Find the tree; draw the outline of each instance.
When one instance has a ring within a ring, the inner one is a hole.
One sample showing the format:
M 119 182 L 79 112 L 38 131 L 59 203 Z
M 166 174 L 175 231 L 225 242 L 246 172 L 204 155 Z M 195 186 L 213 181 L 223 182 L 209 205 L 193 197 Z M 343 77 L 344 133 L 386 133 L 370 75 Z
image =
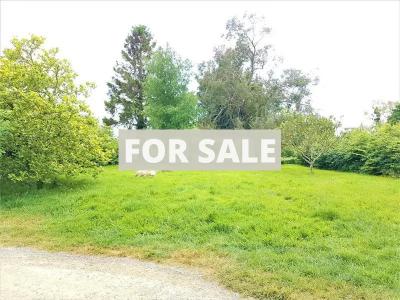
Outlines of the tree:
M 264 69 L 269 58 L 269 52 L 271 45 L 265 43 L 265 39 L 271 31 L 271 28 L 267 27 L 263 17 L 259 17 L 254 14 L 245 14 L 242 19 L 235 17 L 228 20 L 226 27 L 227 33 L 224 35 L 228 41 L 235 41 L 235 48 L 239 58 L 244 65 L 244 69 L 249 82 L 253 81 L 257 75 L 257 71 Z
M 148 75 L 145 82 L 144 89 L 144 93 L 147 101 L 145 111 L 149 119 L 150 128 L 165 129 L 177 129 L 190 128 L 194 126 L 197 117 L 196 113 L 197 99 L 195 95 L 187 90 L 190 78 L 190 65 L 189 61 L 180 59 L 170 48 L 163 50 L 162 48 L 155 52 L 148 65 Z
M 198 79 L 199 85 L 198 94 L 200 101 L 200 107 L 204 115 L 202 119 L 203 126 L 212 127 L 219 129 L 246 128 L 250 128 L 251 118 L 255 113 L 255 107 L 251 105 L 255 102 L 257 97 L 256 93 L 262 91 L 262 87 L 256 83 L 249 83 L 243 71 L 241 63 L 237 59 L 235 51 L 231 49 L 221 49 L 215 53 L 215 60 L 202 65 Z M 254 89 L 249 88 L 251 84 Z
M 277 60 L 271 55 L 271 46 L 266 41 L 271 29 L 265 25 L 264 19 L 253 15 L 244 15 L 243 19 L 233 18 L 227 21 L 225 38 L 230 43 L 230 47 L 226 46 L 219 47 L 215 51 L 214 57 L 211 61 L 201 64 L 197 78 L 199 85 L 198 93 L 200 106 L 202 110 L 201 124 L 205 127 L 209 127 L 225 129 L 240 128 L 275 128 L 279 123 L 285 111 L 296 111 L 304 113 L 311 113 L 310 97 L 311 92 L 310 87 L 315 81 L 299 70 L 290 69 L 283 72 L 282 76 L 275 75 Z
M 282 102 L 284 109 L 288 111 L 292 111 L 300 113 L 312 113 L 312 108 L 310 102 L 309 96 L 311 95 L 311 91 L 310 87 L 318 82 L 317 78 L 312 79 L 309 75 L 305 74 L 300 70 L 294 69 L 288 69 L 283 71 L 281 78 L 281 90 L 283 98 L 283 102 Z
M 40 188 L 43 183 L 55 181 L 61 175 L 71 176 L 81 173 L 97 174 L 98 166 L 106 162 L 109 158 L 109 153 L 102 148 L 102 141 L 99 125 L 84 102 L 92 85 L 87 83 L 78 86 L 75 82 L 77 75 L 73 71 L 67 60 L 57 58 L 57 49 L 44 50 L 44 38 L 32 35 L 29 39 L 13 39 L 11 48 L 5 50 L 0 60 L 0 176 L 13 181 L 36 182 Z
M 283 146 L 287 148 L 288 150 L 293 152 L 308 164 L 312 173 L 314 165 L 318 158 L 329 150 L 335 143 L 337 139 L 335 133 L 338 125 L 331 119 L 312 114 L 308 115 L 296 114 L 291 114 L 282 125 L 282 130 Z
M 393 109 L 390 114 L 388 118 L 388 123 L 392 124 L 392 125 L 400 123 L 400 103 L 398 103 Z
M 372 106 L 372 111 L 371 118 L 375 125 L 380 125 L 384 123 L 389 120 L 389 118 L 394 108 L 396 103 L 391 101 L 383 102 L 379 101 L 375 101 L 373 105 Z
M 199 90 L 198 94 L 201 108 L 203 112 L 201 122 L 204 127 L 210 127 L 222 129 L 247 128 L 263 126 L 268 123 L 264 119 L 272 120 L 271 113 L 274 107 L 276 107 L 277 95 L 275 87 L 271 87 L 273 80 L 267 81 L 262 78 L 259 73 L 266 68 L 268 62 L 273 60 L 268 53 L 270 48 L 265 39 L 271 30 L 265 24 L 263 19 L 251 14 L 245 14 L 243 18 L 233 18 L 227 21 L 225 38 L 233 47 L 222 46 L 216 49 L 214 59 L 201 65 L 197 79 L 199 84 Z M 272 76 L 271 68 L 268 72 L 268 77 Z
M 146 65 L 152 54 L 155 44 L 152 36 L 149 30 L 146 26 L 140 25 L 132 28 L 130 33 L 125 40 L 124 48 L 121 52 L 122 56 L 122 60 L 116 63 L 114 70 L 115 74 L 112 79 L 112 81 L 107 84 L 109 89 L 108 94 L 109 98 L 105 103 L 106 111 L 111 114 L 111 117 L 102 119 L 106 125 L 122 125 L 129 129 L 133 128 L 142 129 L 147 127 L 147 120 L 144 113 L 145 100 L 143 90 L 143 85 L 147 74 Z

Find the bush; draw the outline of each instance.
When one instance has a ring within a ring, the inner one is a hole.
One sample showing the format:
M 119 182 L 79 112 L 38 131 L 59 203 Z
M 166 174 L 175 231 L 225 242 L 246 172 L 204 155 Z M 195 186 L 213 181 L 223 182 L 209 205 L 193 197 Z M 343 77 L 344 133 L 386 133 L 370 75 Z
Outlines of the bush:
M 373 132 L 369 145 L 367 155 L 367 159 L 364 165 L 362 166 L 361 171 L 370 174 L 381 175 L 400 176 L 400 124 L 394 125 L 385 124 L 387 125 L 380 126 L 377 130 Z
M 303 164 L 303 161 L 302 161 L 298 158 L 294 156 L 282 156 L 281 163 L 284 164 Z
M 318 159 L 316 163 L 317 167 L 328 169 L 332 169 L 346 171 L 359 172 L 361 168 L 365 163 L 368 149 L 368 145 L 372 135 L 367 130 L 361 129 L 356 129 L 342 135 L 337 146 L 333 148 Z
M 362 129 L 356 129 L 346 133 L 341 136 L 340 141 L 334 148 L 320 157 L 316 162 L 316 166 L 321 168 L 357 172 L 378 175 L 400 176 L 400 124 L 395 125 L 385 124 L 372 130 Z

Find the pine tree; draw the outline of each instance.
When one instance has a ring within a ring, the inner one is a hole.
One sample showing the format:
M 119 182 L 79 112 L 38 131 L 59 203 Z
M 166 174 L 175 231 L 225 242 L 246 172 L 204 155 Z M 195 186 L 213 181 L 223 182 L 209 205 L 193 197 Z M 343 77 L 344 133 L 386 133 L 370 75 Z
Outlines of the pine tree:
M 147 73 L 146 68 L 146 63 L 151 57 L 155 44 L 151 33 L 147 27 L 143 25 L 139 25 L 132 28 L 130 33 L 126 38 L 123 50 L 121 52 L 122 56 L 122 60 L 116 63 L 114 70 L 115 74 L 107 85 L 109 90 L 108 93 L 109 99 L 105 101 L 106 110 L 112 117 L 102 119 L 106 125 L 121 125 L 129 129 L 133 128 L 142 129 L 147 127 L 147 120 L 144 114 L 144 107 L 145 101 L 143 93 L 143 84 L 146 78 Z

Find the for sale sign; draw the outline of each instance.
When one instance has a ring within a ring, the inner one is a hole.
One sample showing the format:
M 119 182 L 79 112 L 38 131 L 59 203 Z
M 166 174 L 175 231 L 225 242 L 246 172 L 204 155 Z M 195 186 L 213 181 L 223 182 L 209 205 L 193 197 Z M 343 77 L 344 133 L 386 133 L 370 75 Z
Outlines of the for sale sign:
M 281 163 L 281 135 L 279 130 L 119 130 L 119 162 L 120 170 L 221 170 L 279 170 Z

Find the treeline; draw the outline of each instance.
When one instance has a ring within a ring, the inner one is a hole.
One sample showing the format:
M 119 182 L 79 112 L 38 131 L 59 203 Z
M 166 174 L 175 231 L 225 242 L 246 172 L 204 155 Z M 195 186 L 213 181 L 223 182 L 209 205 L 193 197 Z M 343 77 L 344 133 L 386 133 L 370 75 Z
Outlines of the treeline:
M 80 84 L 68 60 L 58 58 L 58 49 L 44 49 L 44 38 L 36 36 L 22 39 L 13 39 L 10 48 L 4 50 L 0 57 L 0 179 L 21 182 L 36 183 L 39 187 L 46 183 L 56 182 L 60 176 L 72 176 L 83 173 L 98 174 L 100 166 L 117 162 L 117 143 L 112 134 L 112 126 L 133 129 L 174 129 L 197 128 L 234 129 L 263 129 L 282 128 L 283 154 L 314 167 L 396 176 L 400 174 L 400 136 L 399 132 L 400 106 L 392 108 L 385 124 L 380 108 L 374 109 L 376 125 L 370 129 L 359 128 L 337 136 L 338 123 L 334 120 L 320 116 L 314 112 L 310 102 L 311 89 L 319 80 L 295 68 L 282 70 L 279 57 L 274 56 L 272 46 L 267 42 L 271 29 L 266 26 L 264 20 L 254 15 L 244 15 L 243 18 L 231 18 L 226 24 L 224 43 L 216 48 L 212 59 L 201 64 L 195 73 L 190 61 L 183 59 L 170 47 L 157 47 L 150 29 L 143 25 L 133 27 L 125 40 L 119 61 L 115 64 L 113 76 L 108 84 L 108 97 L 105 103 L 107 114 L 102 124 L 95 119 L 85 102 L 94 84 L 89 82 Z M 197 90 L 192 91 L 188 88 L 193 78 L 197 83 Z
M 368 174 L 379 175 L 400 176 L 400 102 L 392 111 L 387 122 L 380 122 L 371 128 L 359 128 L 348 131 L 341 134 L 336 144 L 319 158 L 316 163 L 317 167 L 336 170 L 356 172 Z
M 374 125 L 370 127 L 361 127 L 343 131 L 339 134 L 335 133 L 339 130 L 339 123 L 332 119 L 322 117 L 315 114 L 293 114 L 287 117 L 281 125 L 283 142 L 283 162 L 307 164 L 311 170 L 315 167 L 326 169 L 355 172 L 375 175 L 400 176 L 400 103 L 392 103 L 391 107 L 387 105 L 373 107 L 373 113 L 372 118 Z
M 108 84 L 108 99 L 104 102 L 108 116 L 104 118 L 102 124 L 94 118 L 85 101 L 94 87 L 93 83 L 78 83 L 76 74 L 67 60 L 58 57 L 58 49 L 45 49 L 43 37 L 33 35 L 28 38 L 12 39 L 10 48 L 3 50 L 0 59 L 0 179 L 16 182 L 36 183 L 39 187 L 46 183 L 55 183 L 60 176 L 73 176 L 83 173 L 98 174 L 100 166 L 117 162 L 117 143 L 112 134 L 112 126 L 140 129 L 157 128 L 274 128 L 281 123 L 285 114 L 289 112 L 308 113 L 312 111 L 309 102 L 310 88 L 316 81 L 299 70 L 292 69 L 277 72 L 278 59 L 273 56 L 267 40 L 270 29 L 265 26 L 263 19 L 252 15 L 246 15 L 241 19 L 233 18 L 227 22 L 224 38 L 226 43 L 217 47 L 213 59 L 200 65 L 197 72 L 193 72 L 190 61 L 183 59 L 170 47 L 157 47 L 149 28 L 141 25 L 132 28 L 124 43 L 121 58 L 114 67 L 114 75 Z M 190 91 L 189 87 L 194 75 L 198 85 L 197 91 Z
M 112 80 L 108 83 L 109 91 L 109 99 L 104 103 L 109 116 L 103 119 L 104 123 L 113 126 L 142 129 L 147 128 L 190 128 L 194 127 L 224 129 L 277 128 L 288 112 L 312 113 L 310 102 L 311 88 L 318 80 L 296 69 L 277 70 L 281 60 L 273 55 L 272 47 L 268 42 L 268 36 L 271 30 L 265 24 L 264 20 L 254 15 L 244 15 L 242 19 L 232 18 L 227 22 L 224 37 L 225 43 L 216 48 L 213 58 L 199 66 L 197 72 L 193 72 L 191 64 L 188 60 L 184 60 L 170 47 L 157 47 L 149 28 L 142 25 L 133 27 L 126 39 L 121 54 L 121 60 L 116 63 Z M 198 87 L 197 91 L 191 92 L 188 87 L 194 74 Z

